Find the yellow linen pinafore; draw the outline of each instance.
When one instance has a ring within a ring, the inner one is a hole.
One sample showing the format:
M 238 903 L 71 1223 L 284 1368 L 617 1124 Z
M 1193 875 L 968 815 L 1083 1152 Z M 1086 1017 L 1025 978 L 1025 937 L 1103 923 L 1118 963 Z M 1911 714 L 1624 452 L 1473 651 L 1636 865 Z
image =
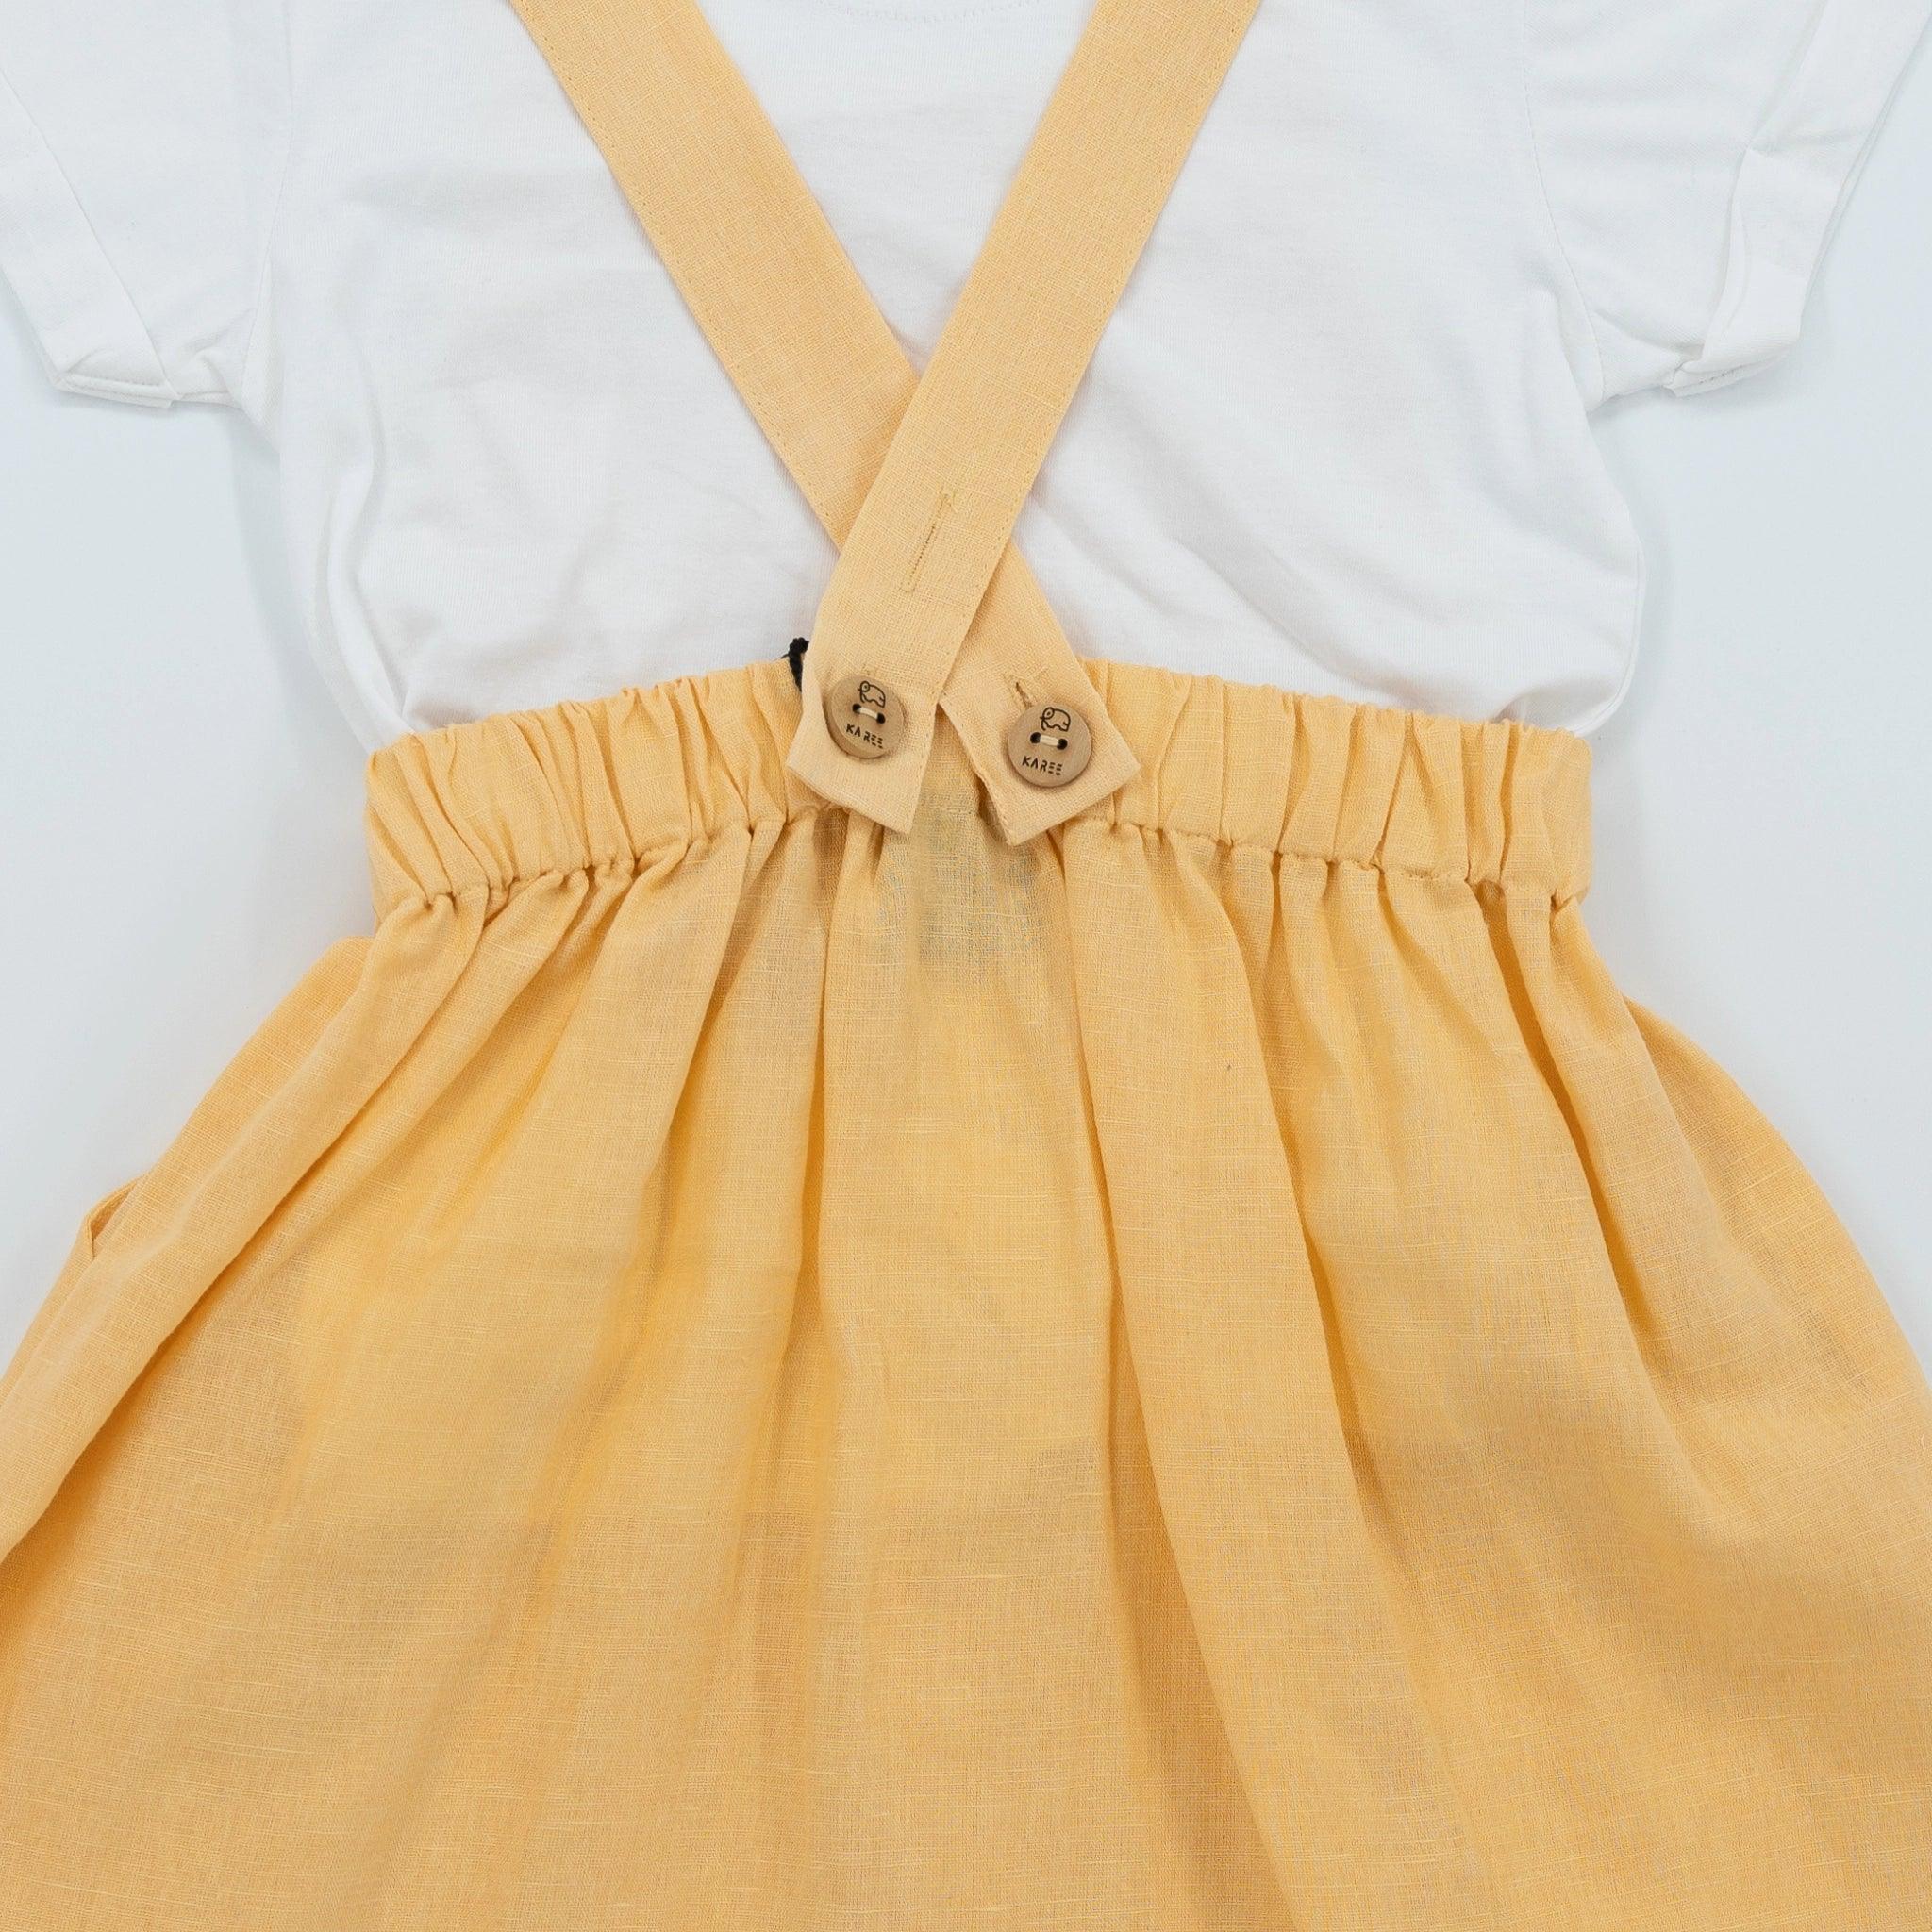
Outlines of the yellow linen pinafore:
M 0 1927 L 35 1932 L 1908 1932 L 1932 1925 L 1932 1398 L 1851 1242 L 1776 1135 L 1695 1047 L 1619 995 L 1585 934 L 1587 751 L 1566 734 L 1422 716 L 1075 658 L 1008 535 L 1255 0 L 1101 0 L 931 365 L 916 377 L 691 0 L 518 0 L 723 359 L 842 550 L 796 681 L 783 662 L 406 737 L 368 767 L 375 930 L 332 948 L 234 1060 L 155 1166 L 97 1207 L 0 1390 Z

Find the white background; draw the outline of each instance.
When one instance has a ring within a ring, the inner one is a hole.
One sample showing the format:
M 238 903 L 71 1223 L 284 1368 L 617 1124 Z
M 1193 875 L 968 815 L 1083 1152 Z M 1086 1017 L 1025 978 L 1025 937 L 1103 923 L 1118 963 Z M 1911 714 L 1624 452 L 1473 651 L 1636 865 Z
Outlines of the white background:
M 1773 373 L 1691 400 L 1648 397 L 1606 413 L 1603 440 L 1634 506 L 1652 565 L 1642 658 L 1626 706 L 1595 739 L 1597 868 L 1587 915 L 1597 944 L 1629 995 L 1678 1024 L 1729 1069 L 1796 1148 L 1859 1242 L 1922 1358 L 1932 1362 L 1932 61 L 1922 51 L 1843 219 L 1797 351 Z M 315 672 L 291 605 L 271 458 L 240 419 L 193 406 L 160 413 L 58 396 L 47 383 L 18 314 L 0 293 L 0 1360 L 50 1285 L 88 1206 L 156 1158 L 223 1065 L 326 943 L 371 922 L 360 825 L 361 755 Z

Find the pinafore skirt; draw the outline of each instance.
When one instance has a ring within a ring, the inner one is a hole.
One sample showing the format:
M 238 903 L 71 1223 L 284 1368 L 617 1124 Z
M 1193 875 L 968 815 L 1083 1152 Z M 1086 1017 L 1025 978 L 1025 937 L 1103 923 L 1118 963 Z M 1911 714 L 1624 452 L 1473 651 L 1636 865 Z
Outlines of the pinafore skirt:
M 698 1928 L 1624 1932 L 1902 1932 L 1932 1922 L 1932 1410 L 1924 1378 L 1844 1233 L 1774 1132 L 1696 1047 L 1618 994 L 1585 933 L 1587 750 L 1564 734 L 1413 716 L 1136 668 L 1087 666 L 1141 770 L 1125 789 L 1024 845 L 1005 841 L 944 720 L 908 835 L 823 802 L 785 769 L 801 699 L 782 663 L 406 738 L 371 760 L 368 820 L 378 923 L 327 953 L 244 1048 L 155 1166 L 98 1207 L 0 1389 L 0 1924 L 43 1932 Z

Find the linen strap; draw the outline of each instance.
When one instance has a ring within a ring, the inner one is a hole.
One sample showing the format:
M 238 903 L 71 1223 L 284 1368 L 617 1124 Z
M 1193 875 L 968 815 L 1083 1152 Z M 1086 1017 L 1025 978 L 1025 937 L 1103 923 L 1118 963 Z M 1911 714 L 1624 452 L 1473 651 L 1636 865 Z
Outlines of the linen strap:
M 1137 768 L 1009 535 L 1047 450 L 1258 0 L 1099 0 L 923 378 L 915 374 L 761 108 L 692 0 L 514 0 L 728 374 L 841 552 L 805 658 L 806 705 L 787 762 L 814 790 L 901 831 L 910 827 L 940 703 L 948 710 L 1009 841 L 1029 838 L 1117 789 Z M 1091 763 L 1070 785 L 1042 791 L 1020 779 L 1006 757 L 1006 731 L 1027 707 L 1050 700 L 1075 708 L 1093 733 Z M 904 707 L 904 743 L 869 762 L 840 750 L 823 710 L 826 689 L 855 674 L 879 679 Z

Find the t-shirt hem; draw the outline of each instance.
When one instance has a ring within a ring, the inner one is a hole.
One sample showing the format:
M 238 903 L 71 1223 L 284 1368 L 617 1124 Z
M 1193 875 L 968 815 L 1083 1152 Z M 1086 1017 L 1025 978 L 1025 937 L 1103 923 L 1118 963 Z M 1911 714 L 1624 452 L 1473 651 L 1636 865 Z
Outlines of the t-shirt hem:
M 4 76 L 0 75 L 0 273 L 15 291 L 51 380 L 64 391 L 161 408 L 184 398 L 168 378 L 126 291 L 111 265 L 69 180 Z
M 1680 397 L 1726 386 L 1775 364 L 1798 340 L 1805 308 L 1832 234 L 1932 13 L 1932 0 L 1828 0 L 1790 82 L 1743 157 L 1732 197 L 1724 284 L 1700 352 L 1666 378 L 1662 386 Z

